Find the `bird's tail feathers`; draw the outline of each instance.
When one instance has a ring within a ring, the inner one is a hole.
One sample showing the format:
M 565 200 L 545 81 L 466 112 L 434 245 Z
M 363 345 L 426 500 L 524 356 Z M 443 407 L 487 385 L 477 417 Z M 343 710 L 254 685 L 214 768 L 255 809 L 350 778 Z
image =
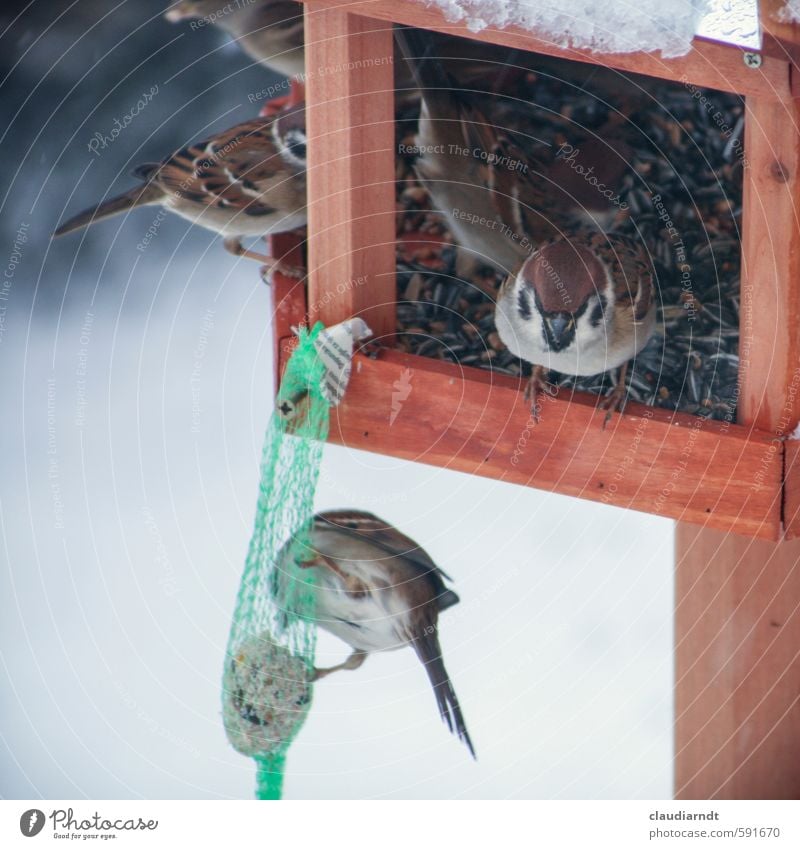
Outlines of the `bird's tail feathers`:
M 97 221 L 126 211 L 136 207 L 159 202 L 163 197 L 163 191 L 156 185 L 149 183 L 143 186 L 139 186 L 123 194 L 103 202 L 86 210 L 71 218 L 63 224 L 55 231 L 54 236 L 59 236 L 82 228 Z
M 433 36 L 430 32 L 411 27 L 394 26 L 395 38 L 417 86 L 423 94 L 423 99 L 433 110 L 440 119 L 446 118 L 458 107 L 454 95 L 456 91 L 454 82 L 437 56 L 437 47 Z
M 414 641 L 414 647 L 418 656 L 424 665 L 432 685 L 441 717 L 451 732 L 455 734 L 467 747 L 473 759 L 477 759 L 474 748 L 463 717 L 457 697 L 443 662 L 441 650 L 437 637 L 435 633 L 428 633 Z
M 424 127 L 426 119 L 438 122 L 438 133 L 468 149 L 478 148 L 492 154 L 494 146 L 494 133 L 488 125 L 486 119 L 474 103 L 465 101 L 462 90 L 436 55 L 439 51 L 433 35 L 427 31 L 409 27 L 395 27 L 394 34 L 422 96 L 423 106 L 420 122 L 420 140 L 424 144 Z

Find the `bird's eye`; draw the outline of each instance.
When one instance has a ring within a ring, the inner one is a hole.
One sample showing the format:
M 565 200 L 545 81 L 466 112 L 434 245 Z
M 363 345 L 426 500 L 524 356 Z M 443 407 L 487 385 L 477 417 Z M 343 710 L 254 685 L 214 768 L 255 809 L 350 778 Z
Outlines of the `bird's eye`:
M 601 322 L 603 318 L 603 313 L 604 311 L 602 302 L 598 302 L 593 309 L 590 316 L 590 322 L 593 327 L 597 327 Z

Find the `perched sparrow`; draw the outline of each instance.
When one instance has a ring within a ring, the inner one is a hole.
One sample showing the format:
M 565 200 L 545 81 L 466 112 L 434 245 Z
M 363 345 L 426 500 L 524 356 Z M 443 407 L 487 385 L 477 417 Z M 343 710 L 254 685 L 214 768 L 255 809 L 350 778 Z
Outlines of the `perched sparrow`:
M 575 225 L 602 230 L 613 229 L 616 220 L 627 207 L 620 194 L 627 166 L 633 156 L 633 151 L 625 141 L 617 135 L 608 136 L 599 130 L 597 135 L 573 145 L 563 144 L 556 148 L 554 161 L 547 170 L 546 177 L 553 185 L 553 193 L 568 209 L 572 230 Z
M 507 278 L 499 290 L 495 318 L 498 334 L 511 352 L 535 366 L 527 392 L 536 416 L 538 392 L 548 391 L 542 377 L 546 368 L 572 375 L 593 375 L 620 366 L 616 386 L 602 404 L 607 410 L 606 423 L 614 409 L 619 409 L 624 399 L 627 364 L 647 343 L 654 330 L 655 318 L 654 272 L 648 257 L 641 245 L 619 234 L 603 234 L 586 230 L 571 238 L 560 238 L 541 247 L 524 263 L 518 273 Z
M 543 146 L 520 145 L 479 111 L 473 92 L 461 91 L 435 55 L 437 46 L 429 32 L 407 28 L 395 28 L 396 38 L 417 79 L 422 101 L 414 154 L 417 177 L 429 192 L 435 208 L 444 214 L 457 242 L 508 275 L 539 246 L 588 219 L 601 228 L 612 221 L 618 209 L 584 180 L 585 169 L 593 167 L 604 185 L 616 186 L 626 167 L 625 158 L 611 147 L 603 155 L 596 150 L 579 166 Z
M 310 536 L 310 551 L 300 553 L 300 566 L 313 570 L 316 609 L 315 617 L 318 624 L 353 647 L 353 652 L 345 662 L 332 668 L 317 670 L 315 678 L 321 678 L 336 670 L 359 668 L 369 652 L 394 650 L 410 644 L 426 668 L 443 721 L 465 744 L 474 758 L 474 751 L 457 698 L 442 660 L 437 621 L 439 613 L 458 602 L 458 596 L 445 586 L 444 579 L 450 580 L 419 545 L 392 526 L 369 513 L 351 510 L 337 510 L 316 514 Z M 292 604 L 286 598 L 286 569 L 281 567 L 294 552 L 290 543 L 279 558 L 272 591 L 283 606 Z
M 143 182 L 136 188 L 87 210 L 70 219 L 54 233 L 59 236 L 113 215 L 144 205 L 158 204 L 223 236 L 226 249 L 235 254 L 255 259 L 286 273 L 298 273 L 274 260 L 244 248 L 240 242 L 243 236 L 261 237 L 269 233 L 291 231 L 306 224 L 305 132 L 303 107 L 296 107 L 268 120 L 256 119 L 240 124 L 205 141 L 181 149 L 160 163 L 139 166 L 134 173 Z
M 286 76 L 298 77 L 304 74 L 304 43 L 303 4 L 287 0 L 232 0 L 226 5 L 218 0 L 181 0 L 169 7 L 164 16 L 168 21 L 175 22 L 190 19 L 198 19 L 215 25 L 227 32 L 251 58 Z
M 164 17 L 172 23 L 194 18 L 215 25 L 227 32 L 239 45 L 243 51 L 256 61 L 286 76 L 302 80 L 306 74 L 304 52 L 304 4 L 287 0 L 232 0 L 226 5 L 221 5 L 219 0 L 180 0 L 169 7 Z M 482 89 L 487 82 L 494 91 L 498 78 L 506 74 L 501 60 L 512 52 L 495 46 L 442 34 L 436 34 L 437 49 L 449 68 L 452 64 L 462 82 L 469 82 Z M 401 92 L 413 86 L 413 74 L 403 61 L 397 61 L 394 66 L 396 87 L 400 92 L 400 99 L 405 101 L 408 95 Z

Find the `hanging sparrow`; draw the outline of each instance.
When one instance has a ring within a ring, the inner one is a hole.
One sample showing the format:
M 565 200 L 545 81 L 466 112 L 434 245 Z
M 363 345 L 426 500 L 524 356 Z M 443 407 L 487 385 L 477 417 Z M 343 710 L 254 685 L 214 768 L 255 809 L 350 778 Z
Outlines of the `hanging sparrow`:
M 354 650 L 346 661 L 331 668 L 316 670 L 315 680 L 338 670 L 359 668 L 370 652 L 394 650 L 411 644 L 424 666 L 433 688 L 440 714 L 449 729 L 465 743 L 474 758 L 475 754 L 456 695 L 443 662 L 438 636 L 438 614 L 459 601 L 458 596 L 444 585 L 447 577 L 418 544 L 387 523 L 369 513 L 350 509 L 322 512 L 314 517 L 310 537 L 310 550 L 299 555 L 300 566 L 313 571 L 313 587 L 315 595 L 315 619 L 320 626 L 349 644 Z M 292 603 L 286 599 L 287 558 L 295 555 L 290 544 L 279 559 L 272 591 L 285 607 Z
M 304 41 L 303 4 L 287 0 L 233 0 L 226 5 L 218 0 L 181 0 L 169 7 L 164 16 L 169 22 L 177 22 L 189 19 L 198 19 L 203 22 L 215 25 L 229 34 L 246 54 L 258 62 L 288 77 L 301 77 L 304 73 Z
M 523 264 L 518 273 L 507 278 L 499 290 L 495 318 L 498 335 L 515 355 L 535 365 L 525 396 L 531 401 L 534 418 L 538 417 L 539 392 L 552 392 L 542 378 L 547 368 L 571 375 L 593 375 L 615 368 L 620 368 L 615 387 L 600 406 L 608 411 L 603 426 L 624 401 L 627 363 L 646 345 L 654 330 L 656 312 L 653 268 L 645 250 L 636 242 L 622 235 L 582 231 L 570 239 L 560 238 L 541 247 Z
M 588 191 L 583 172 L 591 164 L 574 168 L 543 145 L 523 147 L 478 110 L 473 92 L 460 90 L 436 56 L 437 44 L 428 31 L 397 27 L 394 34 L 416 78 L 422 100 L 414 154 L 416 175 L 428 192 L 435 208 L 445 215 L 457 243 L 503 273 L 510 274 L 538 246 L 590 219 L 597 227 L 607 226 L 619 211 L 599 191 Z M 593 152 L 591 156 L 603 185 L 617 186 L 626 168 L 625 157 L 609 146 L 606 156 Z
M 133 173 L 142 181 L 136 188 L 78 214 L 56 230 L 56 237 L 74 231 L 101 219 L 147 205 L 159 205 L 223 236 L 225 248 L 234 254 L 263 262 L 271 269 L 297 276 L 300 272 L 273 259 L 244 248 L 240 238 L 294 230 L 306 224 L 306 185 L 305 168 L 306 146 L 303 106 L 285 111 L 273 118 L 247 121 L 200 143 L 182 148 L 160 163 L 140 165 Z

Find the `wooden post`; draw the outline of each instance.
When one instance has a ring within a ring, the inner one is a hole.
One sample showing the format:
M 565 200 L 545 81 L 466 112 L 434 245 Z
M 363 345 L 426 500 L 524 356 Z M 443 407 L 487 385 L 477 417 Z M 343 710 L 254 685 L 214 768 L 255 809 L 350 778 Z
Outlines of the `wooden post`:
M 771 55 L 797 63 L 800 59 L 800 26 L 795 22 L 783 20 L 784 0 L 759 0 L 759 8 L 763 40 L 763 50 Z
M 321 2 L 308 2 L 305 11 L 307 124 L 308 138 L 309 258 L 310 273 L 308 303 L 310 324 L 320 320 L 329 325 L 359 314 L 378 338 L 395 333 L 395 149 L 394 128 L 393 39 L 391 25 L 348 13 Z
M 679 523 L 676 536 L 676 716 L 675 794 L 677 798 L 800 798 L 800 541 L 763 542 Z M 763 100 L 756 97 L 747 99 L 745 135 L 746 172 L 743 214 L 739 422 L 772 432 L 775 438 L 764 457 L 764 466 L 783 461 L 783 441 L 800 419 L 800 243 L 798 111 L 794 100 Z M 787 493 L 798 488 L 787 480 Z
M 291 328 L 305 325 L 307 313 L 305 294 L 305 281 L 290 277 L 279 272 L 273 272 L 269 280 L 271 300 L 273 340 L 273 369 L 274 385 L 276 393 L 280 384 L 284 358 L 288 356 L 294 348 L 297 338 Z M 270 236 L 270 255 L 295 266 L 303 265 L 302 246 L 296 233 L 283 233 Z

